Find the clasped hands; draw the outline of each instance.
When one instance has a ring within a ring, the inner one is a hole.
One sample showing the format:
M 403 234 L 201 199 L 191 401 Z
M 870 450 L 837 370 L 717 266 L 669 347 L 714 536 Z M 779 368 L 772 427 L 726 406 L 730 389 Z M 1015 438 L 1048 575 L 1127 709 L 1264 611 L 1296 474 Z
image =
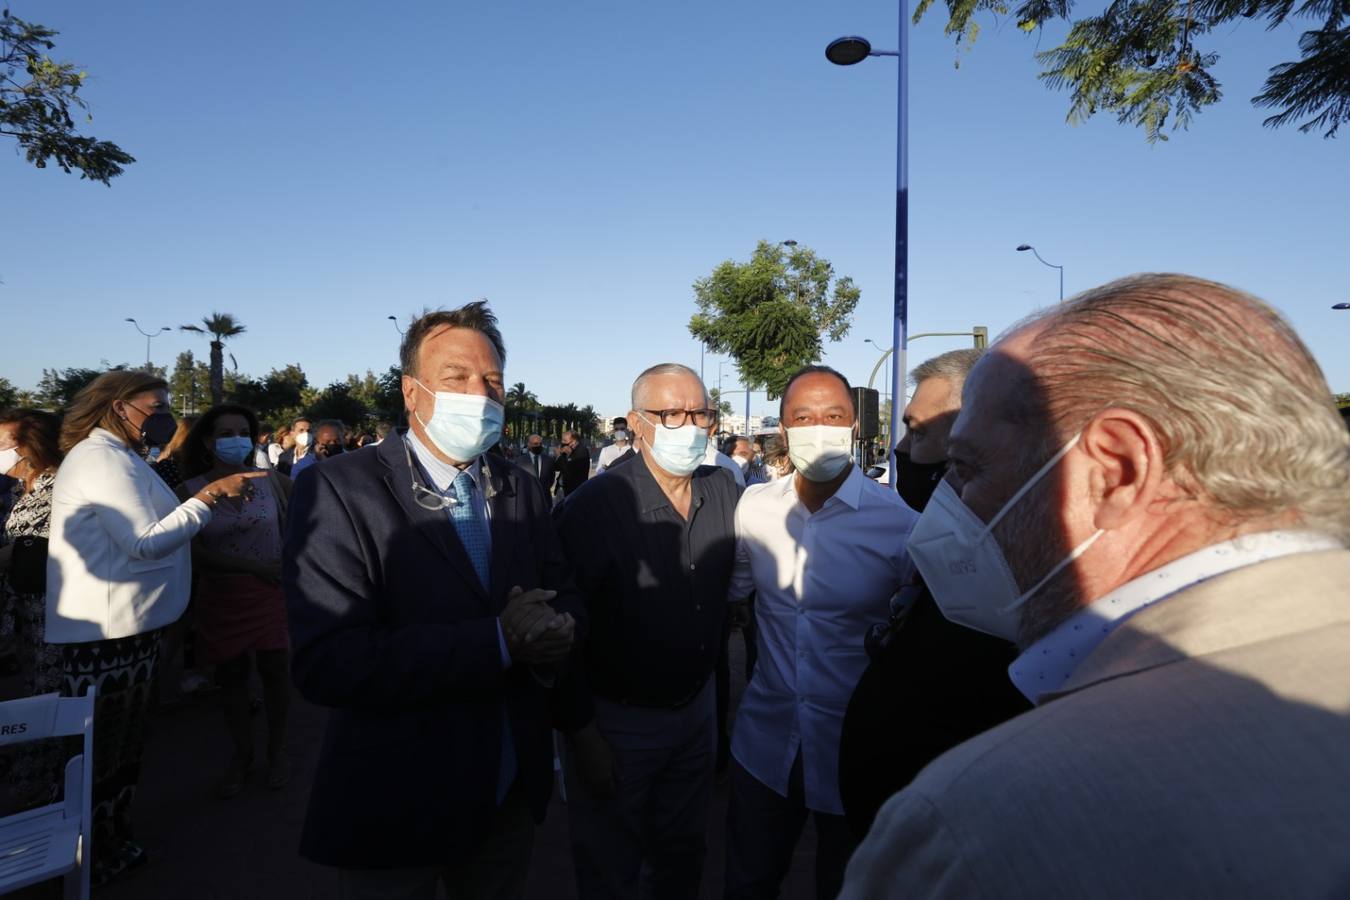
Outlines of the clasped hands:
M 575 632 L 575 621 L 571 613 L 558 613 L 548 604 L 556 595 L 555 591 L 536 589 L 525 591 L 517 585 L 511 589 L 499 619 L 509 652 L 513 660 L 537 666 L 548 666 L 562 662 L 571 651 Z

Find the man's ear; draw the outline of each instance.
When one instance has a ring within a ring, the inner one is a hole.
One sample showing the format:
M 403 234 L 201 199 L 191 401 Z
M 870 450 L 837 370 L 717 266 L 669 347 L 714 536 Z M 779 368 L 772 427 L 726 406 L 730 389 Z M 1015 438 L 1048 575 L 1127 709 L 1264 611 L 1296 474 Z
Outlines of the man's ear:
M 1143 514 L 1158 497 L 1165 475 L 1163 447 L 1151 423 L 1145 418 L 1130 410 L 1111 408 L 1098 414 L 1084 427 L 1078 445 L 1090 462 L 1089 487 L 1091 498 L 1096 505 L 1095 527 L 1106 530 L 1119 528 Z

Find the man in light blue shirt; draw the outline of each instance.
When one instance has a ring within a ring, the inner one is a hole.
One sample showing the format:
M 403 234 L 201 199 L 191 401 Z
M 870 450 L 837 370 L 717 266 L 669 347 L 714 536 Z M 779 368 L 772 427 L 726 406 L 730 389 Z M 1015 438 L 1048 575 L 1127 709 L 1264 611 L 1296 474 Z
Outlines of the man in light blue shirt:
M 834 898 L 842 882 L 844 868 L 856 842 L 844 819 L 838 783 L 838 754 L 843 718 L 852 693 L 868 662 L 863 640 L 869 624 L 887 618 L 890 602 L 910 573 L 905 540 L 918 516 L 892 491 L 868 479 L 851 460 L 855 419 L 848 382 L 831 368 L 812 366 L 794 375 L 783 393 L 780 428 L 797 472 L 791 477 L 748 488 L 736 511 L 737 560 L 729 600 L 742 601 L 754 591 L 759 634 L 755 675 L 746 690 L 733 728 L 726 892 L 728 898 L 776 897 L 808 814 L 813 814 L 818 838 L 816 881 L 818 897 Z

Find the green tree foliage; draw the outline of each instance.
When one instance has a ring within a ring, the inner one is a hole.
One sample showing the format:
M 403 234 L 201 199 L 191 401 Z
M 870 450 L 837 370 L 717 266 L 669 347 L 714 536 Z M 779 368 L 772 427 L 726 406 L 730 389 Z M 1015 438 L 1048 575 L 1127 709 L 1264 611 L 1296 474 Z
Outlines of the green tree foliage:
M 704 343 L 709 351 L 732 355 L 747 383 L 779 394 L 793 372 L 820 359 L 825 338 L 835 342 L 846 336 L 861 292 L 847 276 L 836 278 L 831 263 L 803 246 L 792 247 L 789 253 L 780 245 L 760 240 L 749 262 L 725 261 L 693 285 L 698 310 L 689 323 L 690 334 Z
M 356 393 L 349 382 L 333 382 L 309 402 L 304 414 L 316 422 L 322 419 L 339 419 L 350 429 L 359 428 L 365 425 L 370 412 L 369 408 Z
M 18 400 L 20 392 L 8 379 L 0 377 L 0 409 L 7 409 L 18 405 Z
M 279 369 L 274 369 L 262 379 L 243 377 L 239 378 L 230 394 L 231 400 L 255 411 L 261 420 L 274 427 L 288 425 L 300 414 L 305 403 L 304 394 L 308 384 L 305 374 L 298 364 L 291 364 Z
M 59 32 L 12 16 L 7 8 L 0 13 L 0 134 L 16 138 L 28 161 L 39 168 L 45 168 L 51 159 L 67 174 L 78 168 L 83 178 L 108 184 L 135 159 L 113 143 L 77 134 L 72 111 L 83 111 L 89 121 L 88 106 L 79 93 L 88 76 L 71 63 L 54 61 L 48 55 Z
M 713 408 L 717 410 L 719 417 L 731 416 L 734 412 L 731 402 L 722 398 L 720 389 L 712 387 L 709 391 L 712 402 Z
M 202 319 L 202 326 L 191 324 L 180 326 L 181 330 L 210 336 L 210 355 L 209 382 L 212 405 L 218 405 L 223 402 L 225 394 L 223 359 L 224 341 L 240 334 L 246 330 L 245 326 L 228 313 L 214 313 Z
M 579 407 L 572 403 L 558 405 L 554 404 L 542 404 L 534 411 L 538 414 L 530 420 L 532 429 L 546 437 L 555 438 L 560 437 L 562 432 L 568 430 L 576 431 L 589 440 L 593 440 L 601 433 L 602 427 L 598 413 L 589 405 Z
M 44 369 L 36 391 L 36 400 L 43 409 L 60 410 L 68 406 L 74 398 L 76 394 L 100 375 L 111 369 L 126 369 L 125 365 L 101 369 L 84 368 Z
M 1168 139 L 1164 129 L 1187 128 L 1197 113 L 1222 99 L 1221 84 L 1213 74 L 1221 57 L 1214 47 L 1245 20 L 1264 23 L 1268 30 L 1300 21 L 1314 26 L 1299 38 L 1300 60 L 1275 65 L 1253 105 L 1280 110 L 1264 120 L 1267 127 L 1277 127 L 1303 120 L 1299 130 L 1332 136 L 1350 117 L 1350 9 L 1343 0 L 1312 0 L 1298 5 L 1288 0 L 1113 0 L 1097 15 L 1074 18 L 1072 0 L 1026 0 L 1014 5 L 1001 0 L 944 0 L 950 16 L 944 31 L 967 47 L 978 35 L 977 13 L 1013 16 L 1023 31 L 1034 32 L 1053 19 L 1064 19 L 1072 25 L 1061 45 L 1036 54 L 1043 69 L 1039 77 L 1053 88 L 1071 92 L 1068 122 L 1077 124 L 1099 112 L 1114 114 L 1120 123 L 1142 127 L 1149 142 Z M 917 24 L 934 0 L 921 0 L 912 19 Z

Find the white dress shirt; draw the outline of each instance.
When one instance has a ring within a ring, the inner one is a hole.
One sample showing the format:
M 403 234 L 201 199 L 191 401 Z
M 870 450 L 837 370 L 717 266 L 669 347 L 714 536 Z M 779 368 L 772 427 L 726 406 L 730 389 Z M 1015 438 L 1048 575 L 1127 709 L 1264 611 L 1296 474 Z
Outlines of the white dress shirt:
M 103 428 L 96 428 L 73 448 L 57 472 L 53 493 L 47 573 L 45 640 L 49 643 L 74 643 L 123 638 L 164 627 L 178 620 L 188 603 L 191 580 L 190 541 L 212 517 L 210 506 L 195 498 L 182 502 L 148 464 L 123 441 Z
M 846 706 L 868 662 L 863 638 L 870 624 L 888 619 L 890 598 L 899 590 L 912 566 L 905 549 L 909 533 L 918 517 L 895 492 L 873 482 L 855 466 L 838 490 L 814 515 L 798 500 L 794 476 L 747 488 L 736 510 L 737 560 L 728 599 L 741 600 L 755 590 L 759 652 L 754 677 L 746 688 L 733 730 L 732 751 L 737 761 L 765 786 L 786 797 L 794 760 L 801 752 L 806 807 L 837 816 L 843 812 L 838 783 L 839 743 Z
M 1078 665 L 1119 626 L 1134 613 L 1200 582 L 1235 569 L 1291 554 L 1342 549 L 1341 543 L 1327 535 L 1303 531 L 1279 530 L 1248 535 L 1213 545 L 1184 556 L 1130 581 L 1081 609 L 1025 650 L 1009 667 L 1009 675 L 1015 686 L 1035 704 L 1042 695 L 1058 691 L 1066 684 Z
M 596 475 L 606 470 L 611 463 L 629 449 L 629 445 L 626 442 L 622 445 L 613 443 L 601 449 L 596 466 Z

